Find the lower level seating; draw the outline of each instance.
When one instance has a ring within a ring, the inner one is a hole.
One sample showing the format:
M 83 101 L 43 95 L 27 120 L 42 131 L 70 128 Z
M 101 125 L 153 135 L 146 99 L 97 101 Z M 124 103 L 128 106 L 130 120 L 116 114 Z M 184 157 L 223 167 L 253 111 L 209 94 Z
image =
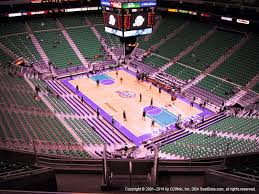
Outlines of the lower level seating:
M 86 24 L 85 19 L 85 17 L 84 16 L 72 13 L 68 15 L 67 14 L 65 15 L 61 15 L 63 16 L 58 19 L 63 23 L 63 24 L 65 28 L 80 26 L 84 26 Z
M 55 18 L 49 17 L 33 17 L 32 19 L 31 17 L 30 23 L 29 21 L 32 30 L 34 31 L 38 31 L 54 29 L 58 29 L 58 28 Z
M 146 40 L 145 42 L 144 38 L 139 40 L 140 44 L 139 47 L 145 50 L 147 50 L 153 45 L 159 42 L 164 39 L 171 33 L 185 23 L 187 20 L 184 19 L 175 15 L 170 15 L 163 17 L 161 20 L 160 26 L 157 28 L 159 28 L 154 34 L 153 32 L 147 42 Z
M 237 43 L 242 37 L 243 36 L 232 33 L 221 31 L 216 31 L 215 33 L 204 42 L 181 59 L 180 62 L 182 63 L 203 71 L 204 70 L 210 65 L 223 55 L 229 49 Z
M 79 59 L 72 49 L 67 41 L 63 35 L 60 30 L 55 30 L 53 31 L 35 32 L 35 34 L 41 45 L 44 50 L 52 63 L 57 67 L 60 68 L 65 68 L 73 66 L 77 66 L 81 65 L 81 63 Z
M 187 26 L 180 32 L 175 36 L 170 39 L 160 46 L 156 51 L 156 53 L 167 58 L 171 59 L 175 57 L 191 45 L 202 36 L 204 35 L 210 30 L 212 26 L 200 23 L 193 22 L 188 26 Z
M 71 119 L 65 118 L 66 121 L 72 129 L 74 129 L 76 133 L 82 140 L 83 141 L 87 144 L 105 144 L 105 141 L 98 135 L 96 131 L 91 128 L 83 119 L 75 119 L 69 118 Z
M 165 72 L 174 76 L 180 79 L 185 80 L 193 79 L 194 78 L 198 75 L 199 75 L 199 72 L 195 70 L 185 66 L 181 65 L 177 63 L 173 65 L 168 68 L 167 68 Z
M 37 51 L 30 39 L 27 33 L 23 34 L 22 34 L 5 37 L 0 38 L 0 42 L 17 55 L 17 56 L 22 57 L 31 62 L 36 61 L 40 59 L 40 56 Z
M 234 94 L 234 85 L 231 84 L 222 80 L 216 78 L 209 75 L 208 75 L 198 83 L 198 85 L 199 87 L 208 91 L 221 97 L 225 99 L 227 99 Z
M 212 74 L 221 77 L 225 78 L 239 85 L 243 85 L 247 84 L 250 80 L 254 78 L 259 71 L 259 55 L 257 54 L 259 51 L 259 35 L 253 35 L 250 40 L 249 40 L 240 48 L 232 55 L 222 64 L 212 72 Z
M 68 29 L 67 31 L 83 55 L 87 58 L 91 60 L 96 60 L 98 54 L 99 55 L 103 55 L 102 46 L 100 42 L 98 40 L 95 35 L 89 27 L 82 27 L 78 28 Z
M 152 55 L 148 57 L 144 57 L 144 60 L 143 60 L 145 64 L 149 64 L 154 67 L 158 68 L 161 67 L 167 63 L 168 63 L 169 60 L 168 60 L 164 58 L 160 57 L 157 55 L 152 54 Z
M 75 113 L 72 108 L 67 105 L 64 101 L 63 99 L 59 98 L 55 97 L 57 96 L 48 95 L 50 96 L 45 96 L 47 100 L 48 100 L 58 113 L 69 114 L 75 114 Z

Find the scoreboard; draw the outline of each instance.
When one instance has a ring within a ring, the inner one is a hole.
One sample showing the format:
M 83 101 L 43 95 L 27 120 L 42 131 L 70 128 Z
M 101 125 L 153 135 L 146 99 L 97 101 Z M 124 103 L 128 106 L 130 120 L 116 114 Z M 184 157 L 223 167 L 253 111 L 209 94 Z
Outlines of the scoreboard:
M 118 36 L 125 37 L 135 36 L 148 34 L 152 33 L 152 28 L 154 24 L 155 17 L 155 13 L 156 1 L 152 0 L 143 2 L 136 2 L 116 1 L 102 0 L 101 2 L 103 13 L 103 19 L 105 27 L 106 32 L 114 34 Z

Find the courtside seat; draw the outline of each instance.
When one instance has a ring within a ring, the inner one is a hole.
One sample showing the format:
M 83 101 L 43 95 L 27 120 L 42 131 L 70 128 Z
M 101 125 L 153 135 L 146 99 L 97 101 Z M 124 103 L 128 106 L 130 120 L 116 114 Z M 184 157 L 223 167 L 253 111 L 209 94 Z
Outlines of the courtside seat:
M 204 70 L 210 65 L 223 55 L 229 49 L 237 43 L 243 37 L 240 35 L 222 31 L 216 31 L 215 33 L 204 42 L 197 47 L 181 59 L 180 62 L 184 64 L 203 71 Z
M 176 63 L 174 64 L 168 68 L 167 68 L 165 72 L 182 80 L 188 81 L 186 80 L 192 79 L 198 75 L 199 73 L 199 72 L 186 66 L 184 66 L 178 63 Z
M 229 58 L 222 64 L 216 69 L 211 73 L 216 76 L 226 78 L 232 82 L 233 82 L 239 85 L 244 85 L 250 81 L 259 71 L 259 54 L 258 56 L 259 50 L 259 37 L 258 35 L 254 35 L 251 39 L 247 41 L 245 45 L 244 45 L 239 49 Z
M 227 99 L 231 96 L 233 95 L 234 85 L 233 85 L 229 83 L 214 77 L 208 75 L 198 83 L 198 87 L 199 87 L 219 96 L 225 99 Z
M 81 63 L 79 59 L 72 49 L 67 41 L 63 35 L 60 30 L 55 30 L 53 31 L 35 32 L 35 35 L 52 63 L 59 68 L 67 68 L 73 66 L 77 66 L 81 65 Z M 71 62 L 72 64 L 69 63 Z

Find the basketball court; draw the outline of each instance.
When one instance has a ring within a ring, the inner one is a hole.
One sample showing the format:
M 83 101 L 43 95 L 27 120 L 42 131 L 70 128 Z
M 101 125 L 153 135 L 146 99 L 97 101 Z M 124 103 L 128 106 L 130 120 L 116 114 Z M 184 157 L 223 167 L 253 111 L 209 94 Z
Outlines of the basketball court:
M 177 98 L 173 103 L 171 100 L 171 95 L 163 90 L 159 94 L 159 89 L 147 82 L 143 81 L 138 81 L 134 73 L 126 69 L 122 68 L 118 70 L 108 70 L 88 77 L 84 75 L 73 77 L 62 82 L 79 96 L 84 97 L 84 101 L 95 109 L 100 108 L 100 114 L 107 120 L 111 122 L 111 118 L 113 117 L 115 123 L 114 125 L 125 135 L 136 143 L 167 130 L 171 130 L 175 129 L 175 124 L 180 114 L 183 121 L 187 121 L 191 118 L 197 119 L 210 113 L 207 109 L 203 109 L 195 105 L 191 108 L 190 102 L 185 99 Z M 127 120 L 125 121 L 123 117 L 123 111 L 125 111 Z M 143 119 L 143 109 L 146 113 L 146 117 Z M 151 107 L 151 98 L 154 104 Z M 140 94 L 143 96 L 140 102 Z M 78 85 L 79 91 L 75 90 Z M 152 126 L 152 120 L 154 121 L 154 125 Z M 97 80 L 99 80 L 99 85 L 97 84 Z

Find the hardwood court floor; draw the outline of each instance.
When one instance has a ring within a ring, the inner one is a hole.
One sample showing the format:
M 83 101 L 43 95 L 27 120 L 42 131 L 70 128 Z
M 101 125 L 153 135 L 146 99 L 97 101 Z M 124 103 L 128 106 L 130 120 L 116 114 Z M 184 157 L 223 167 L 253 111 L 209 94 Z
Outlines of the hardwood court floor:
M 107 71 L 103 73 L 107 75 L 114 79 L 114 83 L 110 85 L 106 85 L 100 84 L 98 87 L 94 80 L 90 78 L 85 77 L 85 78 L 68 81 L 74 86 L 78 85 L 80 91 L 94 102 L 109 114 L 113 116 L 117 121 L 129 130 L 136 136 L 138 136 L 149 133 L 161 127 L 158 123 L 155 123 L 155 127 L 151 128 L 151 118 L 146 117 L 145 122 L 142 118 L 142 113 L 144 108 L 150 105 L 151 98 L 153 98 L 153 105 L 162 108 L 166 108 L 170 112 L 177 116 L 181 114 L 183 119 L 199 113 L 201 112 L 198 108 L 192 107 L 187 103 L 177 98 L 173 105 L 171 101 L 171 96 L 167 93 L 163 91 L 160 95 L 157 87 L 152 86 L 150 90 L 150 84 L 146 82 L 138 82 L 134 76 L 127 72 L 123 70 L 118 70 L 118 76 L 116 76 L 116 71 Z M 119 95 L 119 92 L 130 91 L 136 94 L 131 98 L 124 98 Z M 127 117 L 127 121 L 124 121 L 122 115 L 124 109 Z M 142 95 L 142 102 L 139 102 L 139 96 L 140 92 Z M 120 80 L 121 76 L 123 79 L 122 83 Z M 169 103 L 172 106 L 168 106 Z

